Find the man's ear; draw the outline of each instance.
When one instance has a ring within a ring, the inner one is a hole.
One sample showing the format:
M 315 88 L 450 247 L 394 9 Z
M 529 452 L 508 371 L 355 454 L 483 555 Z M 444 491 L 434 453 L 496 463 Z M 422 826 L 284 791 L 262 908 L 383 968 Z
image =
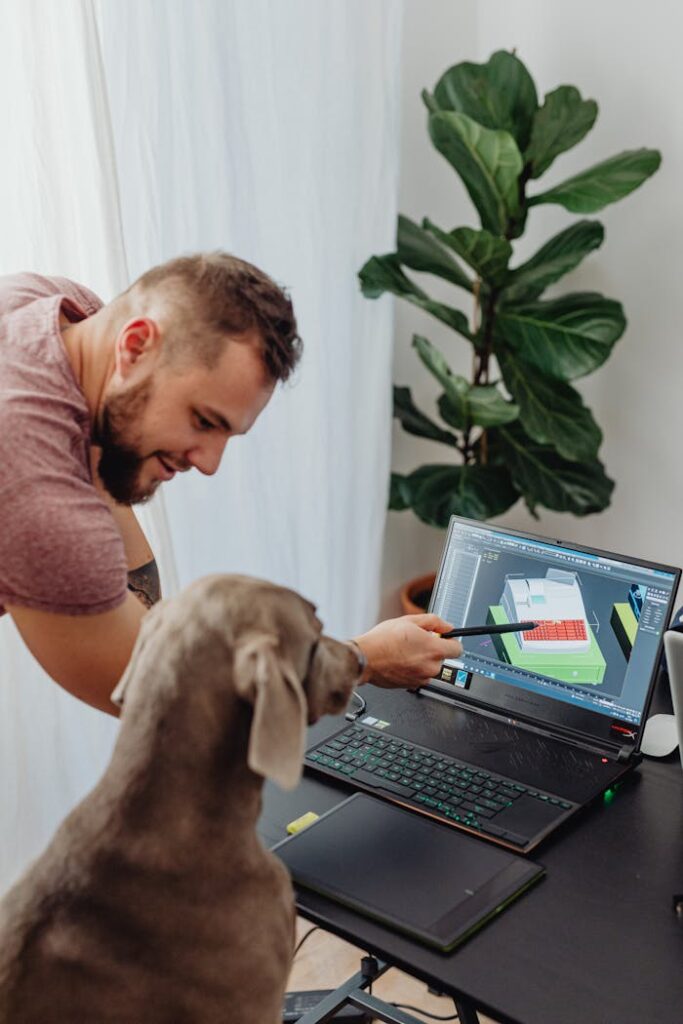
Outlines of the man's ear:
M 233 673 L 235 693 L 254 707 L 248 751 L 248 766 L 254 772 L 277 783 L 282 789 L 294 789 L 301 779 L 307 716 L 306 701 L 302 686 L 293 668 L 277 654 L 277 637 L 262 632 L 248 634 L 237 642 L 234 653 Z
M 121 330 L 116 340 L 115 353 L 116 369 L 123 380 L 127 380 L 131 373 L 137 366 L 141 358 L 153 352 L 159 347 L 161 339 L 159 328 L 156 322 L 150 318 L 136 318 L 128 321 Z

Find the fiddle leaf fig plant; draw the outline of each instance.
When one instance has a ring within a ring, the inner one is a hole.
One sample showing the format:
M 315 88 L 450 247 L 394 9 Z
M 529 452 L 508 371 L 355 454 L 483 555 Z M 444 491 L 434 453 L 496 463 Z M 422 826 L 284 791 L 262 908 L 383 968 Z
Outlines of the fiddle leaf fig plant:
M 502 514 L 521 497 L 534 516 L 539 506 L 583 516 L 608 507 L 614 486 L 598 456 L 603 433 L 572 382 L 601 367 L 627 326 L 621 303 L 593 291 L 544 297 L 544 292 L 602 244 L 605 229 L 597 220 L 579 218 L 547 241 L 530 259 L 516 263 L 513 243 L 522 236 L 532 207 L 554 203 L 574 214 L 592 214 L 631 193 L 659 168 L 660 152 L 643 148 L 622 152 L 547 189 L 536 184 L 559 156 L 579 143 L 592 128 L 599 108 L 572 86 L 561 85 L 539 101 L 534 83 L 524 64 L 512 53 L 499 51 L 485 64 L 461 63 L 443 73 L 432 93 L 423 91 L 431 142 L 459 176 L 475 207 L 481 226 L 446 229 L 426 218 L 419 224 L 399 215 L 396 252 L 370 257 L 359 273 L 363 294 L 372 299 L 390 292 L 442 322 L 473 348 L 472 379 L 453 373 L 446 356 L 424 335 L 413 336 L 415 354 L 438 383 L 437 418 L 416 407 L 409 386 L 394 387 L 394 415 L 408 433 L 442 443 L 448 451 L 443 463 L 423 465 L 407 475 L 392 473 L 389 507 L 398 510 L 412 508 L 420 519 L 437 527 L 447 526 L 451 513 L 482 520 Z M 432 275 L 453 286 L 456 306 L 435 299 L 413 279 L 410 272 Z

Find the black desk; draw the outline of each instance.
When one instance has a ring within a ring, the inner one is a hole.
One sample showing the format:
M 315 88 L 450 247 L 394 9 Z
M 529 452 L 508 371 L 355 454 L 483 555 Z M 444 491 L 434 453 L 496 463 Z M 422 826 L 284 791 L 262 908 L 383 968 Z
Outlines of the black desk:
M 683 922 L 672 911 L 672 893 L 683 892 L 683 776 L 677 754 L 665 762 L 646 761 L 618 791 L 611 803 L 589 808 L 535 851 L 534 858 L 547 867 L 547 877 L 452 955 L 438 954 L 322 897 L 299 890 L 296 901 L 300 914 L 442 991 L 468 998 L 476 1007 L 506 1024 L 679 1024 L 683 1019 Z M 271 845 L 285 837 L 285 824 L 309 810 L 321 813 L 345 798 L 352 788 L 306 776 L 297 790 L 289 795 L 267 785 L 260 828 L 264 841 Z M 407 693 L 363 688 L 371 712 L 391 721 L 418 699 Z M 315 726 L 314 735 L 321 738 L 339 728 L 339 719 L 327 719 Z M 430 714 L 448 716 L 449 709 L 430 700 Z M 442 742 L 443 752 L 458 756 Z

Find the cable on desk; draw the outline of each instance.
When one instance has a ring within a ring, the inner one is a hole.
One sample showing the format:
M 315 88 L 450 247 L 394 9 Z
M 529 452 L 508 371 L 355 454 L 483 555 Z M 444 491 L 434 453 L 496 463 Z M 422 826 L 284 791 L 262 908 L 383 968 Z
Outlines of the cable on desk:
M 418 1007 L 409 1004 L 391 1003 L 396 1008 L 416 1012 L 423 1016 L 435 1021 L 452 1021 L 459 1019 L 457 1012 L 456 1014 L 445 1016 L 437 1015 Z
M 314 926 L 308 930 L 295 947 L 293 955 L 293 960 L 297 955 L 301 948 L 306 941 L 315 931 L 319 930 L 319 926 Z
M 347 711 L 345 715 L 346 720 L 350 721 L 354 721 L 364 713 L 367 707 L 367 704 L 364 698 L 359 694 L 357 690 L 354 690 L 350 698 L 355 701 L 358 706 L 357 709 Z

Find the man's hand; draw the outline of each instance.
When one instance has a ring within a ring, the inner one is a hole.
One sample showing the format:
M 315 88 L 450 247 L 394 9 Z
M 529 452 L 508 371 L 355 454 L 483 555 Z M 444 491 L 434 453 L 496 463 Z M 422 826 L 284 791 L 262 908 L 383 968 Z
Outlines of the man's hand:
M 421 686 L 438 674 L 445 659 L 459 657 L 464 649 L 457 639 L 446 640 L 434 634 L 450 631 L 453 626 L 434 614 L 405 615 L 382 622 L 355 640 L 368 661 L 362 681 L 369 681 L 378 686 L 411 688 Z

